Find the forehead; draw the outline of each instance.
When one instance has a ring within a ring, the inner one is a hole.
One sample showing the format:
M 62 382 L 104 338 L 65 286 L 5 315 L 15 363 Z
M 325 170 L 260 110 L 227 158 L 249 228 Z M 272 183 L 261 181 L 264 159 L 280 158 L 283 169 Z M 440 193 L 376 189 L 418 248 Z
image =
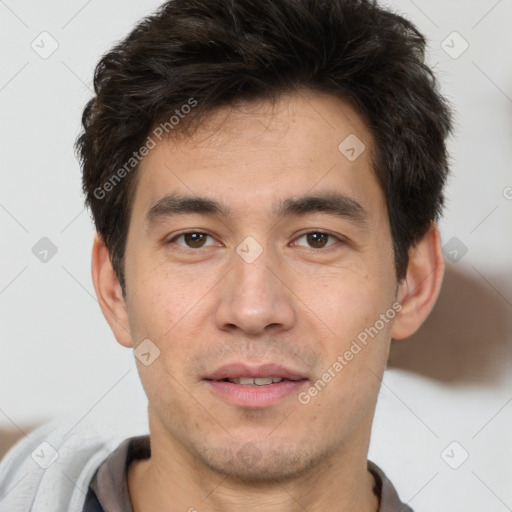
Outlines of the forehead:
M 266 208 L 270 214 L 275 214 L 275 203 L 294 195 L 300 195 L 320 189 L 325 191 L 338 189 L 359 202 L 375 202 L 379 188 L 372 169 L 373 140 L 362 119 L 350 105 L 339 98 L 310 92 L 302 92 L 284 96 L 274 103 L 269 101 L 247 102 L 232 106 L 220 108 L 204 117 L 197 129 L 188 137 L 167 138 L 157 143 L 140 164 L 137 188 L 133 208 L 145 213 L 170 192 L 219 198 L 224 204 L 230 204 L 233 211 L 245 212 Z M 251 197 L 254 201 L 248 205 L 246 197 Z M 277 201 L 268 202 L 270 195 Z

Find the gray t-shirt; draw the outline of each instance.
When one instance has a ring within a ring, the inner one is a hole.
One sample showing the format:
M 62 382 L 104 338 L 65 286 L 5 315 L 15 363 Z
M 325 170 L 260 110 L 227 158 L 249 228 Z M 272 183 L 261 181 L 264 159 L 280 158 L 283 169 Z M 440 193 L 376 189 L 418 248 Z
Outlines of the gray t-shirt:
M 133 512 L 127 482 L 127 473 L 128 467 L 133 460 L 149 458 L 151 454 L 149 435 L 129 438 L 122 442 L 99 467 L 91 481 L 83 510 L 83 512 Z M 413 512 L 411 508 L 401 502 L 395 489 L 382 470 L 372 462 L 368 460 L 368 468 L 375 478 L 374 492 L 379 498 L 380 505 L 377 512 Z

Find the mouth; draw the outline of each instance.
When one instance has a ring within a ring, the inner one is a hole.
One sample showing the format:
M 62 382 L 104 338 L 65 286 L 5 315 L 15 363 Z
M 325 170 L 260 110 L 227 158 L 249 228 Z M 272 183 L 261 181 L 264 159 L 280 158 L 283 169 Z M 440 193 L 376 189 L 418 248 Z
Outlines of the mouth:
M 305 373 L 278 365 L 270 364 L 255 367 L 251 367 L 243 363 L 237 363 L 224 366 L 202 379 L 217 398 L 236 406 L 247 408 L 264 408 L 272 406 L 297 393 L 309 381 Z
M 279 383 L 285 381 L 302 380 L 300 379 L 288 379 L 280 377 L 259 377 L 255 378 L 249 377 L 239 377 L 237 378 L 230 378 L 222 379 L 221 382 L 230 382 L 234 384 L 242 385 L 247 386 L 267 386 L 273 384 Z

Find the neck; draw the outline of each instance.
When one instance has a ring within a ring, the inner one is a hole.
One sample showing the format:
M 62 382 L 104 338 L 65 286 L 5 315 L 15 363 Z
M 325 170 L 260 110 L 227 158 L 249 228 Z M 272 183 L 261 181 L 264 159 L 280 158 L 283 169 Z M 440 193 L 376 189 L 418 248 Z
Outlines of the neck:
M 364 438 L 352 439 L 343 447 L 321 460 L 307 471 L 285 480 L 242 481 L 212 470 L 204 464 L 166 431 L 161 424 L 150 418 L 151 447 L 152 455 L 150 459 L 132 462 L 128 471 L 128 485 L 134 512 L 157 510 L 161 512 L 235 512 L 248 511 L 255 512 L 272 510 L 276 512 L 293 512 L 334 510 L 338 512 L 357 510 L 361 512 L 377 512 L 379 506 L 378 497 L 373 494 L 374 479 L 367 469 L 368 442 Z

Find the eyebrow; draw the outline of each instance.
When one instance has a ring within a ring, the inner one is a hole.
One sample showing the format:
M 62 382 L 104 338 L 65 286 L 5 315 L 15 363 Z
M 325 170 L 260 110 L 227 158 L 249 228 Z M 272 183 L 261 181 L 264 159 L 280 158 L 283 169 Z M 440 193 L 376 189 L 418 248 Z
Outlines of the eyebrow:
M 365 224 L 368 217 L 366 210 L 358 202 L 342 193 L 327 191 L 327 192 L 288 198 L 274 205 L 272 212 L 275 217 L 280 219 L 291 216 L 304 216 L 308 214 L 320 212 L 329 214 L 352 221 Z M 233 214 L 229 207 L 224 203 L 205 197 L 183 195 L 179 193 L 171 193 L 161 198 L 146 212 L 146 222 L 150 226 L 165 218 L 172 217 L 176 215 L 196 214 L 208 216 L 215 216 L 227 219 L 231 218 Z

